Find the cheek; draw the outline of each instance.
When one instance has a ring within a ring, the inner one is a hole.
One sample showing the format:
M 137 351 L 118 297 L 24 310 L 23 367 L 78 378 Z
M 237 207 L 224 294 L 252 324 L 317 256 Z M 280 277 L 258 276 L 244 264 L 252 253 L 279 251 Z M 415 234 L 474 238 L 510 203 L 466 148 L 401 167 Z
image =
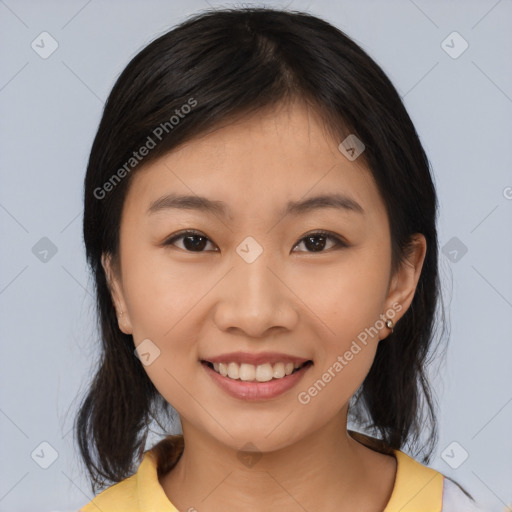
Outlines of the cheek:
M 341 408 L 347 404 L 363 382 L 372 366 L 379 341 L 379 319 L 371 315 L 366 304 L 366 308 L 358 306 L 354 296 L 349 304 L 344 304 L 337 309 L 330 318 L 326 317 L 335 334 L 330 333 L 320 340 L 320 347 L 317 352 L 318 357 L 310 372 L 302 382 L 297 393 L 298 403 L 304 406 L 304 413 L 315 420 L 316 424 L 320 425 L 339 412 Z
M 200 307 L 199 299 L 205 295 L 215 282 L 212 277 L 198 275 L 194 272 L 178 271 L 176 265 L 171 265 L 156 251 L 147 251 L 127 246 L 123 263 L 123 286 L 133 332 L 134 344 L 140 354 L 149 353 L 149 364 L 144 364 L 144 369 L 159 392 L 170 402 L 171 397 L 179 402 L 183 389 L 183 385 L 190 377 L 190 371 L 198 362 L 198 347 L 196 341 L 199 337 L 200 322 L 190 320 Z M 194 274 L 193 281 L 190 274 Z
M 309 317 L 316 320 L 326 334 L 325 338 L 326 346 L 340 350 L 349 346 L 351 341 L 361 333 L 375 325 L 384 307 L 389 276 L 389 264 L 386 257 L 378 251 L 367 248 L 353 248 L 344 253 L 340 253 L 340 257 L 331 264 L 298 268 L 291 281 L 297 284 L 299 292 L 310 312 Z
M 317 360 L 310 375 L 302 383 L 298 400 L 321 417 L 327 417 L 335 412 L 350 399 L 363 382 L 373 362 L 379 339 L 379 333 L 383 326 L 382 315 L 387 290 L 388 268 L 385 259 L 376 251 L 361 250 L 348 253 L 334 265 L 320 267 L 297 276 L 297 280 L 302 283 L 302 288 L 309 291 L 305 302 L 312 313 L 309 317 L 315 324 L 311 328 L 317 335 Z
M 136 342 L 148 337 L 158 339 L 168 339 L 176 330 L 180 326 L 180 322 L 191 312 L 201 297 L 206 294 L 213 284 L 212 277 L 207 275 L 204 270 L 200 271 L 198 267 L 184 271 L 183 266 L 174 264 L 164 251 L 160 250 L 139 248 L 127 245 L 126 250 L 127 255 L 123 264 L 123 287 L 133 329 L 133 335 Z

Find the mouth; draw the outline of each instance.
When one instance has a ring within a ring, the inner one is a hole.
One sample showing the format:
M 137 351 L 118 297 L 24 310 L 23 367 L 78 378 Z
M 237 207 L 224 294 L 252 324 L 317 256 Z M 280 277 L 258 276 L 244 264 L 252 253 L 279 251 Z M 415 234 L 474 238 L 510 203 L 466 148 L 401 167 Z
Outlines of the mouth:
M 208 377 L 221 389 L 229 395 L 240 400 L 261 401 L 275 399 L 289 392 L 298 385 L 314 364 L 312 360 L 284 352 L 268 351 L 256 352 L 239 351 L 207 356 L 198 360 Z
M 247 363 L 229 362 L 213 362 L 206 360 L 201 360 L 201 364 L 205 365 L 219 375 L 234 381 L 238 381 L 262 383 L 284 379 L 304 369 L 309 366 L 313 365 L 313 361 L 309 360 L 302 362 L 288 362 L 280 361 L 273 363 L 268 362 L 261 364 L 255 365 Z

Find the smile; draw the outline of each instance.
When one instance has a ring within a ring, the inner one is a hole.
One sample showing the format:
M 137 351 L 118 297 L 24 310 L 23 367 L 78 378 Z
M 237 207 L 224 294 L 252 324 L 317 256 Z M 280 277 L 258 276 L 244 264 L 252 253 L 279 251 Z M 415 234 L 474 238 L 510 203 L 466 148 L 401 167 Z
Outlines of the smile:
M 213 363 L 206 361 L 204 362 L 216 372 L 224 377 L 227 377 L 234 380 L 240 380 L 250 382 L 254 381 L 261 382 L 267 382 L 274 379 L 281 379 L 299 370 L 304 366 L 312 362 L 310 361 L 301 364 L 288 362 L 289 363 L 279 362 L 274 364 L 266 363 L 258 365 L 249 364 L 245 363 L 239 364 L 235 362 L 225 363 Z
M 212 379 L 223 391 L 236 398 L 246 400 L 264 400 L 274 398 L 295 386 L 313 364 L 311 360 L 301 363 L 284 362 L 266 363 L 255 365 L 244 363 L 239 364 L 234 362 L 226 363 L 214 363 L 203 360 L 201 365 Z

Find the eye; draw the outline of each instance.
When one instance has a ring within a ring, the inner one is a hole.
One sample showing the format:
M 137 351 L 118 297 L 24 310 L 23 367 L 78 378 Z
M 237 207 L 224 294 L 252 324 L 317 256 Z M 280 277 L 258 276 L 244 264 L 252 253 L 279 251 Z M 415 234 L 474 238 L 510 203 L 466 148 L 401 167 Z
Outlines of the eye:
M 174 235 L 170 238 L 165 241 L 163 245 L 165 246 L 174 245 L 179 240 L 183 240 L 183 247 L 178 248 L 191 252 L 207 252 L 203 250 L 207 244 L 209 240 L 203 233 L 197 231 L 191 230 L 187 230 Z
M 203 249 L 211 242 L 206 235 L 198 231 L 192 230 L 187 230 L 176 234 L 164 242 L 164 246 L 174 245 L 179 248 L 189 252 L 208 252 Z M 306 252 L 325 252 L 327 241 L 330 240 L 332 244 L 328 249 L 348 247 L 348 244 L 343 241 L 337 236 L 328 232 L 322 231 L 318 231 L 309 234 L 302 238 L 294 247 L 295 248 L 303 244 L 307 248 Z M 182 248 L 176 245 L 177 241 L 182 241 Z M 218 248 L 213 250 L 218 253 Z
M 348 247 L 348 244 L 343 241 L 337 236 L 328 232 L 322 231 L 318 231 L 316 232 L 310 233 L 301 239 L 294 247 L 298 247 L 302 244 L 309 250 L 306 252 L 327 252 L 323 249 L 325 249 L 327 240 L 331 240 L 333 244 L 330 249 L 335 248 Z M 308 249 L 312 249 L 311 251 Z

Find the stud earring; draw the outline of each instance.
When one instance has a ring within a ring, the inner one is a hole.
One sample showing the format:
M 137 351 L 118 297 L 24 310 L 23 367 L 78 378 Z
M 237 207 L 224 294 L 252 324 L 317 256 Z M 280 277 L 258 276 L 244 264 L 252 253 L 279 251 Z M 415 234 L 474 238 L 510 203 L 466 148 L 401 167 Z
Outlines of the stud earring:
M 385 322 L 386 327 L 387 327 L 392 330 L 390 331 L 393 332 L 394 324 L 394 323 L 391 319 L 387 319 Z

